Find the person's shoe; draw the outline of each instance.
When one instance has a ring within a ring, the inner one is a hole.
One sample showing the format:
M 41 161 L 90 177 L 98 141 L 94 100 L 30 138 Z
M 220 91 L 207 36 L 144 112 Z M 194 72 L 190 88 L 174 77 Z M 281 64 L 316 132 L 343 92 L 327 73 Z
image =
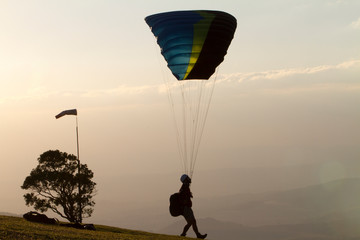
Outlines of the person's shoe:
M 185 237 L 186 235 L 186 233 L 181 233 L 183 234 L 179 235 Z
M 207 236 L 207 234 L 201 235 L 203 234 L 197 234 L 197 238 L 201 239 L 205 239 Z

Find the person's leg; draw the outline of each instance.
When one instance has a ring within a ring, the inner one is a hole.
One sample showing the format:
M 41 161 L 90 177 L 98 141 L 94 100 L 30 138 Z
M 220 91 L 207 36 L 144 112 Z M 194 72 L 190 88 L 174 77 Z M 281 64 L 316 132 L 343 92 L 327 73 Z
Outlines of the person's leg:
M 194 231 L 197 236 L 200 236 L 201 235 L 199 231 L 198 230 L 197 224 L 195 218 L 192 223 L 192 226 Z
M 181 236 L 186 236 L 187 231 L 188 231 L 192 224 L 191 219 L 191 214 L 190 210 L 192 210 L 188 207 L 184 207 L 183 215 L 187 223 L 184 227 Z
M 186 220 L 187 224 L 184 228 L 183 234 L 181 234 L 181 236 L 185 236 L 187 231 L 189 230 L 190 226 L 192 226 L 197 238 L 201 238 L 202 239 L 206 238 L 207 234 L 202 235 L 199 231 L 198 226 L 197 228 L 196 220 L 194 214 L 194 213 L 190 207 L 185 207 L 184 212 L 184 216 Z
M 185 225 L 182 233 L 181 236 L 186 236 L 186 234 L 188 230 L 192 224 L 188 222 L 187 223 L 186 225 Z
M 207 234 L 202 235 L 198 230 L 197 223 L 196 225 L 196 220 L 192 220 L 192 221 L 187 222 L 187 226 L 186 224 L 183 230 L 183 233 L 179 236 L 186 236 L 187 231 L 189 230 L 190 226 L 192 226 L 195 233 L 197 237 L 198 238 L 203 239 L 207 237 Z
M 197 225 L 196 220 L 194 216 L 193 212 L 191 208 L 187 209 L 187 220 L 188 224 L 191 224 L 195 233 L 197 237 L 198 238 L 202 239 L 206 238 L 207 234 L 202 235 L 199 231 Z
M 191 208 L 189 207 L 185 207 L 184 209 L 184 213 L 183 215 L 185 219 L 187 224 L 185 226 L 181 235 L 182 236 L 186 236 L 186 234 L 190 227 L 193 226 L 194 222 L 195 221 L 193 212 Z

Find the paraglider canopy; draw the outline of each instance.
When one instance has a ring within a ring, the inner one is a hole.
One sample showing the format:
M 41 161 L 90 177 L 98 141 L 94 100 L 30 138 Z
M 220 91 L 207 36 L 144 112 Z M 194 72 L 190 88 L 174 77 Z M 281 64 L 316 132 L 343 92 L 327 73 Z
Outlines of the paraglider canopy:
M 150 26 L 151 30 L 157 39 L 157 42 L 161 48 L 161 52 L 167 62 L 169 67 L 173 74 L 178 80 L 201 79 L 209 79 L 214 72 L 217 66 L 223 61 L 234 34 L 237 24 L 236 19 L 231 15 L 227 13 L 219 11 L 201 10 L 194 10 L 190 11 L 177 11 L 161 13 L 152 15 L 145 18 L 146 23 Z
M 216 77 L 214 73 L 219 65 L 224 59 L 235 32 L 237 24 L 236 19 L 231 15 L 222 11 L 204 10 L 190 10 L 186 11 L 176 11 L 160 13 L 148 16 L 145 20 L 156 38 L 162 54 L 166 61 L 169 69 L 178 81 L 174 81 L 174 77 L 164 78 L 165 85 L 168 93 L 168 97 L 175 123 L 178 148 L 183 168 L 183 172 L 192 178 L 200 144 L 214 88 Z

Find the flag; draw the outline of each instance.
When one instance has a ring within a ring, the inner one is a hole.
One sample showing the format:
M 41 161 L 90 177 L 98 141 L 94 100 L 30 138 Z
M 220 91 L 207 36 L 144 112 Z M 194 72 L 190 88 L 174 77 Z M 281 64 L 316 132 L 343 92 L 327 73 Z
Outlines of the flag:
M 71 110 L 67 110 L 63 111 L 54 117 L 57 119 L 66 115 L 77 115 L 77 109 L 69 109 Z

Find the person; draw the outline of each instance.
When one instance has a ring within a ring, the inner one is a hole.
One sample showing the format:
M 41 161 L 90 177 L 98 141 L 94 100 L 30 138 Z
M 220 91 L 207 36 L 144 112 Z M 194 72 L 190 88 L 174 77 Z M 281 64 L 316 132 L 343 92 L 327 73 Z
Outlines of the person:
M 187 223 L 184 228 L 182 234 L 179 236 L 186 236 L 188 229 L 192 226 L 194 231 L 196 234 L 197 238 L 204 239 L 207 237 L 207 234 L 202 235 L 198 230 L 198 229 L 195 217 L 192 210 L 192 203 L 191 198 L 193 198 L 193 196 L 190 190 L 191 179 L 188 175 L 184 174 L 183 174 L 180 179 L 182 183 L 182 185 L 179 191 L 180 195 L 181 203 L 183 207 L 183 215 Z

